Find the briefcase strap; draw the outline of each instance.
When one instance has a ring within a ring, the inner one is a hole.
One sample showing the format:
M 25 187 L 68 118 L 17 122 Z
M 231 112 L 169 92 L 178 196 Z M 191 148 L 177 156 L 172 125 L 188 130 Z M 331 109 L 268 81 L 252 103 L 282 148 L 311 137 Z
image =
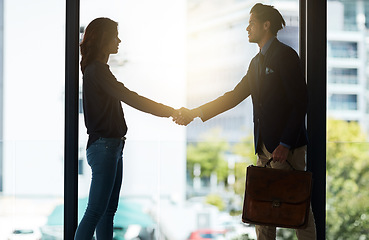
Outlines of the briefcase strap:
M 268 165 L 271 166 L 270 163 L 272 162 L 273 158 L 270 158 L 267 163 L 266 163 L 264 167 L 266 168 Z M 296 170 L 292 165 L 292 163 L 291 165 L 287 159 L 286 161 L 290 167 L 294 170 Z

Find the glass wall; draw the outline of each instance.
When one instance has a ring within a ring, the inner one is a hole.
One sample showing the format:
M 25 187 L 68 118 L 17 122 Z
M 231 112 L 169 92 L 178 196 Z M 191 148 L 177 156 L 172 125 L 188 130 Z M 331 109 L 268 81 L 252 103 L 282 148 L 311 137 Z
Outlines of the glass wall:
M 0 14 L 3 19 L 3 43 L 0 47 L 2 72 L 0 79 L 2 86 L 1 117 L 0 122 L 2 126 L 1 139 L 2 152 L 0 158 L 0 223 L 1 227 L 0 239 L 19 239 L 28 235 L 34 239 L 41 239 L 41 235 L 53 237 L 57 239 L 62 239 L 62 226 L 54 227 L 55 221 L 62 222 L 62 215 L 53 215 L 54 208 L 63 203 L 63 168 L 64 104 L 65 6 L 63 1 L 50 0 L 20 1 L 3 0 Z
M 369 169 L 368 154 L 369 150 L 368 135 L 369 124 L 368 107 L 368 26 L 369 20 L 368 16 L 369 6 L 367 1 L 356 0 L 352 1 L 344 0 L 328 0 L 328 15 L 327 44 L 328 56 L 327 63 L 328 96 L 327 155 L 327 229 L 326 234 L 328 239 L 353 239 L 367 239 L 369 226 L 369 210 L 368 206 L 369 196 L 367 185 L 369 181 Z
M 163 119 L 138 111 L 122 103 L 129 129 L 124 152 L 124 177 L 119 208 L 115 219 L 115 239 L 133 239 L 138 236 L 148 239 L 186 239 L 191 235 L 222 235 L 227 239 L 255 239 L 254 228 L 240 222 L 246 166 L 257 161 L 253 152 L 251 100 L 247 99 L 237 107 L 205 123 L 197 119 L 186 128 L 176 125 L 169 119 Z M 65 23 L 65 2 L 53 0 L 17 1 L 3 0 L 4 5 L 1 9 L 3 17 L 2 68 L 1 83 L 3 87 L 1 114 L 0 198 L 0 240 L 16 236 L 33 234 L 36 239 L 62 239 L 63 220 L 64 80 Z M 81 0 L 81 36 L 88 23 L 97 17 L 109 17 L 119 23 L 119 36 L 122 42 L 118 53 L 110 58 L 109 65 L 114 75 L 130 89 L 144 96 L 176 108 L 184 106 L 192 108 L 211 100 L 234 87 L 244 75 L 252 58 L 258 51 L 257 45 L 248 42 L 246 29 L 250 8 L 258 1 L 248 0 L 205 1 L 183 0 L 98 1 Z M 367 239 L 369 224 L 367 184 L 369 180 L 368 149 L 369 112 L 368 87 L 368 29 L 369 3 L 362 0 L 328 0 L 327 65 L 328 92 L 327 173 L 327 239 Z M 269 1 L 264 1 L 280 10 L 288 26 L 278 34 L 278 38 L 298 51 L 299 0 Z M 85 153 L 87 138 L 82 109 L 80 107 L 79 158 L 79 220 L 86 206 L 91 176 Z M 279 230 L 278 239 L 295 239 L 293 232 Z
M 253 142 L 253 112 L 250 98 L 248 98 L 234 108 L 203 123 L 199 118 L 187 126 L 187 169 L 186 194 L 188 203 L 195 204 L 202 208 L 209 206 L 215 207 L 214 212 L 206 210 L 196 212 L 197 220 L 191 231 L 194 235 L 199 234 L 206 234 L 200 230 L 206 228 L 212 233 L 225 235 L 225 239 L 256 239 L 254 227 L 241 222 L 241 214 L 243 202 L 246 166 L 256 163 Z M 191 108 L 196 107 L 212 100 L 233 89 L 246 73 L 251 59 L 260 51 L 256 43 L 249 43 L 246 29 L 249 19 L 249 12 L 251 8 L 257 1 L 236 0 L 222 1 L 210 1 L 188 1 L 187 52 L 187 106 Z M 299 1 L 265 1 L 262 3 L 274 5 L 282 14 L 286 22 L 286 27 L 278 33 L 278 39 L 299 52 Z M 294 235 L 289 231 L 279 230 L 278 239 L 286 239 Z
M 124 176 L 120 202 L 115 225 L 115 235 L 117 239 L 131 239 L 136 236 L 146 234 L 163 239 L 188 239 L 189 235 L 220 237 L 227 239 L 249 238 L 255 240 L 255 232 L 252 226 L 241 223 L 241 214 L 246 165 L 255 163 L 251 136 L 252 120 L 251 100 L 249 99 L 235 109 L 204 124 L 197 119 L 186 128 L 174 125 L 169 119 L 162 119 L 142 113 L 122 103 L 129 129 L 123 156 L 124 160 Z M 111 57 L 109 64 L 114 75 L 129 88 L 140 94 L 176 108 L 184 106 L 191 108 L 210 100 L 235 86 L 246 72 L 249 62 L 258 51 L 257 45 L 248 43 L 246 28 L 248 24 L 249 12 L 256 1 L 247 0 L 211 1 L 172 1 L 168 0 L 128 2 L 110 1 L 102 5 L 97 1 L 86 1 L 81 1 L 81 30 L 95 17 L 106 16 L 119 22 L 119 35 L 122 40 L 118 54 Z M 298 0 L 281 2 L 277 1 L 266 1 L 282 11 L 288 26 L 279 35 L 280 39 L 298 51 Z M 85 160 L 86 133 L 81 113 L 80 122 L 80 165 L 83 169 L 79 177 L 80 219 L 84 210 L 90 182 L 90 169 Z M 132 217 L 132 212 L 126 209 L 131 209 L 137 217 Z
M 185 128 L 176 125 L 168 118 L 161 118 L 142 112 L 122 103 L 123 110 L 128 127 L 123 155 L 123 181 L 119 206 L 115 219 L 114 228 L 114 239 L 137 239 L 138 235 L 142 239 L 174 239 L 179 238 L 183 239 L 187 237 L 185 204 L 185 166 L 186 149 Z M 124 84 L 127 88 L 155 101 L 177 108 L 185 105 L 185 51 L 186 1 L 182 0 L 175 1 L 167 0 L 117 1 L 113 0 L 103 1 L 81 0 L 81 31 L 94 19 L 98 17 L 107 17 L 118 22 L 119 34 L 121 41 L 118 54 L 111 56 L 108 63 L 112 72 L 118 80 Z M 81 110 L 80 119 L 80 140 L 79 210 L 79 219 L 82 218 L 87 202 L 91 178 L 91 170 L 86 160 L 86 150 L 87 137 L 83 114 Z M 81 84 L 83 80 L 81 75 Z

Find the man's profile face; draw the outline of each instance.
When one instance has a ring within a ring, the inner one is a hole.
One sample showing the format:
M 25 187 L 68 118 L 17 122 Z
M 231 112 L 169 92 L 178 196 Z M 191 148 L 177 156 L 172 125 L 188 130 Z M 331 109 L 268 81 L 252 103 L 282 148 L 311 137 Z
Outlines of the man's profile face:
M 251 13 L 249 20 L 249 24 L 246 29 L 248 33 L 249 42 L 254 43 L 259 43 L 266 33 L 266 31 L 263 26 L 263 23 L 259 21 L 253 13 Z

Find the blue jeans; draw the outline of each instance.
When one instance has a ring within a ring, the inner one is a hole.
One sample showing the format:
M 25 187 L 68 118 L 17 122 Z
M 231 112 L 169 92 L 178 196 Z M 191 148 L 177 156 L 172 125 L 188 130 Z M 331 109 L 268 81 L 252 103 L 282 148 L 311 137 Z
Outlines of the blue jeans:
M 124 139 L 108 138 L 100 138 L 89 146 L 86 152 L 88 164 L 89 164 L 92 170 L 92 177 L 87 208 L 83 217 L 76 231 L 75 240 L 91 240 L 96 228 L 96 236 L 97 240 L 111 240 L 113 236 L 113 219 L 117 209 L 122 181 L 123 170 L 122 157 L 122 153 L 124 145 Z

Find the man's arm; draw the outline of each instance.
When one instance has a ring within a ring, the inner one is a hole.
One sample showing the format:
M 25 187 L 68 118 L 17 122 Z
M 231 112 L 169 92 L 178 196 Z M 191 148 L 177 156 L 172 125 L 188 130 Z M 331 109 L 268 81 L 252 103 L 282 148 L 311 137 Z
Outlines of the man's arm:
M 251 94 L 251 90 L 248 79 L 248 75 L 244 76 L 234 89 L 228 92 L 223 95 L 212 101 L 202 105 L 197 108 L 193 109 L 194 113 L 195 113 L 196 117 L 200 117 L 203 122 L 204 122 L 236 106 Z
M 228 92 L 214 100 L 191 110 L 185 108 L 181 108 L 179 116 L 172 118 L 178 124 L 187 126 L 193 119 L 197 117 L 201 118 L 203 122 L 204 122 L 213 117 L 234 107 L 237 105 L 250 95 L 250 87 L 248 87 L 247 78 L 247 74 L 237 85 L 233 90 Z

